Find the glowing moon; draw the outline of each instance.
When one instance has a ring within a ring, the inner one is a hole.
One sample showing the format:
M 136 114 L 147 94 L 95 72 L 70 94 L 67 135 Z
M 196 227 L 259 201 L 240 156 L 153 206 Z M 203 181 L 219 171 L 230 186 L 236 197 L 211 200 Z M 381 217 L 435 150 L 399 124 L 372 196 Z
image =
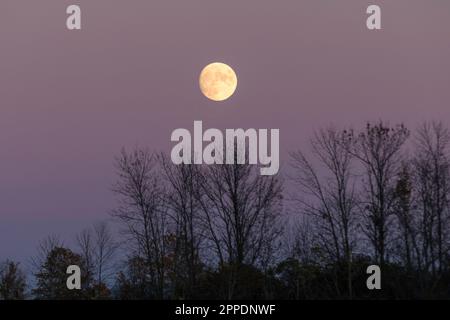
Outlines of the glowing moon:
M 235 91 L 237 87 L 237 78 L 236 74 L 232 68 L 226 64 L 217 62 L 208 65 L 203 69 L 200 75 L 199 82 L 200 88 L 203 94 L 208 98 L 214 101 L 222 101 L 227 99 L 232 96 Z

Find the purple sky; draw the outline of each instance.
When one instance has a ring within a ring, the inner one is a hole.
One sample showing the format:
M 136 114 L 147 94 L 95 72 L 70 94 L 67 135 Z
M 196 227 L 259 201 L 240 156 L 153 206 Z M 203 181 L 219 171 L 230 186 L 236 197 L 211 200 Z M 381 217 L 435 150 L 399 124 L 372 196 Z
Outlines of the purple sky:
M 114 179 L 113 158 L 122 147 L 145 146 L 159 150 L 171 150 L 170 135 L 175 128 L 192 128 L 193 120 L 203 120 L 205 127 L 232 128 L 280 128 L 282 159 L 286 160 L 287 151 L 304 146 L 314 129 L 328 124 L 361 126 L 365 120 L 384 119 L 394 123 L 400 120 L 413 127 L 423 119 L 450 119 L 450 1 L 442 0 L 335 0 L 229 0 L 225 1 L 197 0 L 90 0 L 68 1 L 44 0 L 0 0 L 0 261 L 6 257 L 22 259 L 33 254 L 38 241 L 51 232 L 71 240 L 76 232 L 94 222 L 108 217 L 108 211 L 115 206 L 110 186 Z M 199 73 L 205 65 L 215 60 L 230 64 L 238 74 L 239 85 L 234 97 L 223 103 L 214 103 L 201 96 L 197 81 Z M 83 31 L 68 31 L 65 27 L 65 7 L 75 3 L 81 5 Z M 382 6 L 382 31 L 371 32 L 365 28 L 365 10 L 370 3 Z

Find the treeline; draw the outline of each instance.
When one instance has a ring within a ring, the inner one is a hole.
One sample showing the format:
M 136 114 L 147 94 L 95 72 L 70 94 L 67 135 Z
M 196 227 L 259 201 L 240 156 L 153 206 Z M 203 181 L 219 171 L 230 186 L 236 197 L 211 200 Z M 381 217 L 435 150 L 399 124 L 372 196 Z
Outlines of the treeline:
M 409 299 L 450 298 L 450 214 L 448 201 L 450 192 L 450 133 L 442 123 L 424 123 L 412 133 L 403 125 L 390 126 L 382 121 L 374 124 L 369 123 L 361 130 L 329 128 L 318 131 L 311 140 L 309 150 L 291 152 L 289 167 L 284 169 L 283 176 L 261 176 L 256 167 L 249 165 L 174 165 L 167 156 L 140 149 L 122 152 L 116 159 L 117 178 L 113 188 L 118 202 L 112 216 L 122 232 L 113 232 L 106 223 L 97 224 L 77 235 L 77 246 L 73 249 L 66 247 L 58 238 L 50 237 L 41 243 L 33 263 L 35 280 L 31 290 L 27 290 L 26 278 L 18 263 L 7 261 L 0 266 L 0 299 L 34 298 L 39 299 Z M 66 285 L 66 267 L 73 264 L 82 268 L 82 290 L 68 291 Z M 368 290 L 366 268 L 373 264 L 379 265 L 382 273 L 382 290 Z

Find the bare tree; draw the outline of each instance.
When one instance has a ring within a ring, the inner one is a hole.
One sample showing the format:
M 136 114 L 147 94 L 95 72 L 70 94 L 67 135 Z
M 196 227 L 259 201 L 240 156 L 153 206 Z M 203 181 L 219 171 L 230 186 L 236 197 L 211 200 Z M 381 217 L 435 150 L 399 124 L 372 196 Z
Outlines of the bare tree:
M 147 150 L 136 150 L 128 154 L 124 149 L 116 161 L 118 180 L 113 189 L 118 197 L 119 204 L 113 215 L 126 226 L 125 231 L 132 243 L 136 256 L 142 256 L 148 265 L 150 272 L 149 277 L 156 298 L 164 298 L 165 294 L 166 270 L 167 240 L 168 230 L 167 211 L 164 186 L 160 174 L 157 170 L 157 162 L 154 156 Z
M 278 222 L 282 212 L 281 208 L 282 190 L 280 181 L 276 177 L 260 176 L 254 166 L 248 165 L 232 164 L 234 165 L 210 165 L 203 172 L 199 197 L 201 201 L 202 217 L 202 225 L 207 231 L 207 238 L 218 261 L 220 268 L 230 268 L 230 272 L 226 297 L 232 299 L 238 273 L 241 266 L 246 265 L 264 265 L 269 261 L 281 229 Z
M 77 242 L 86 266 L 88 268 L 87 272 L 91 275 L 93 280 L 99 285 L 104 284 L 106 280 L 112 277 L 114 257 L 118 247 L 118 245 L 115 241 L 108 225 L 106 222 L 101 222 L 94 224 L 93 229 L 87 229 L 81 232 L 77 237 Z
M 200 202 L 197 196 L 200 188 L 200 170 L 198 166 L 194 165 L 174 165 L 163 153 L 159 157 L 165 180 L 168 184 L 169 190 L 166 200 L 175 236 L 175 241 L 173 250 L 174 284 L 176 294 L 184 298 L 195 296 L 195 289 L 201 269 L 200 254 L 200 249 L 203 239 L 203 231 L 200 226 Z
M 94 259 L 96 267 L 96 275 L 97 283 L 100 284 L 105 282 L 112 275 L 114 258 L 118 247 L 118 245 L 115 241 L 112 233 L 109 226 L 106 222 L 100 222 L 94 225 L 95 240 L 95 244 Z
M 415 172 L 415 184 L 417 189 L 418 201 L 422 219 L 420 228 L 422 243 L 421 257 L 423 258 L 423 267 L 431 270 L 434 275 L 437 271 L 441 272 L 447 268 L 447 258 L 449 250 L 449 204 L 450 186 L 449 182 L 450 176 L 450 160 L 449 156 L 450 146 L 450 134 L 447 128 L 440 122 L 435 122 L 431 123 L 424 123 L 418 130 L 415 141 L 416 149 L 416 153 L 413 161 Z
M 344 261 L 347 266 L 348 294 L 352 298 L 352 254 L 356 239 L 357 218 L 356 216 L 357 202 L 354 176 L 351 171 L 352 167 L 352 156 L 348 149 L 352 142 L 351 135 L 346 131 L 339 131 L 333 128 L 318 131 L 311 141 L 311 153 L 317 164 L 316 168 L 303 152 L 298 151 L 291 154 L 292 164 L 294 170 L 293 182 L 301 191 L 300 196 L 295 196 L 294 200 L 299 203 L 302 212 L 314 218 L 320 246 L 325 250 L 329 259 L 334 262 Z M 339 288 L 335 286 L 339 293 Z
M 82 257 L 85 263 L 86 270 L 82 270 L 88 274 L 88 279 L 92 279 L 95 272 L 95 267 L 93 255 L 94 255 L 94 243 L 92 233 L 90 229 L 85 229 L 76 236 L 76 241 Z
M 413 183 L 410 166 L 406 163 L 403 163 L 400 171 L 394 192 L 394 210 L 397 220 L 399 235 L 398 234 L 399 242 L 399 250 L 398 254 L 409 272 L 413 271 L 415 257 L 419 256 L 418 251 L 417 232 L 416 228 L 417 222 L 415 215 L 413 200 Z
M 390 240 L 390 224 L 394 209 L 395 200 L 394 193 L 396 179 L 401 161 L 401 153 L 402 147 L 409 136 L 409 130 L 402 125 L 398 125 L 394 127 L 390 127 L 380 121 L 375 125 L 368 123 L 365 129 L 356 135 L 351 131 L 351 137 L 352 143 L 349 150 L 353 156 L 360 160 L 364 168 L 363 195 L 364 212 L 365 216 L 364 230 L 374 250 L 375 260 L 382 266 L 386 259 L 388 244 Z

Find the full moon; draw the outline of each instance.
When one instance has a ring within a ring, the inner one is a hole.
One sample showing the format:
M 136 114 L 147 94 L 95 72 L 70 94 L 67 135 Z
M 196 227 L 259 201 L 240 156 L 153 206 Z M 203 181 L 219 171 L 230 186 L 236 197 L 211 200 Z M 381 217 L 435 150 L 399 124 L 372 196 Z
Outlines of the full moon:
M 214 101 L 223 101 L 227 99 L 232 96 L 235 91 L 237 87 L 237 78 L 236 74 L 232 68 L 226 64 L 218 62 L 216 62 L 208 65 L 203 69 L 200 75 L 199 82 L 200 88 L 203 94 L 208 98 Z

